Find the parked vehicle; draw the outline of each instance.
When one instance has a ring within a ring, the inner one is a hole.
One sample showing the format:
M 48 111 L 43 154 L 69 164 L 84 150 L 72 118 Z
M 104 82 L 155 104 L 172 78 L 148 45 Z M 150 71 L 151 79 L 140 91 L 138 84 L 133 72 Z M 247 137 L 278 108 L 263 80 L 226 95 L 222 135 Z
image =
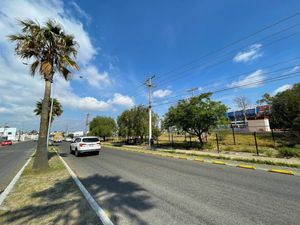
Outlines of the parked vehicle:
M 93 152 L 97 154 L 99 154 L 99 153 L 101 149 L 100 141 L 98 137 L 90 136 L 85 136 L 83 137 L 77 137 L 70 145 L 70 152 L 71 154 L 75 153 L 76 158 L 77 157 L 82 153 Z
M 7 139 L 7 137 L 0 137 L 0 145 L 3 146 L 7 146 L 12 145 L 12 141 Z

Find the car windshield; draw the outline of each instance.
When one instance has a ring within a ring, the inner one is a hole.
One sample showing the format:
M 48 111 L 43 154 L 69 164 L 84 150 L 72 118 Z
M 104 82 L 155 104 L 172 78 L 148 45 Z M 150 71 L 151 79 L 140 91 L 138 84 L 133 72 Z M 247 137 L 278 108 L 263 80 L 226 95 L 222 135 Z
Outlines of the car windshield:
M 99 139 L 97 138 L 83 138 L 82 141 L 85 142 L 99 142 Z

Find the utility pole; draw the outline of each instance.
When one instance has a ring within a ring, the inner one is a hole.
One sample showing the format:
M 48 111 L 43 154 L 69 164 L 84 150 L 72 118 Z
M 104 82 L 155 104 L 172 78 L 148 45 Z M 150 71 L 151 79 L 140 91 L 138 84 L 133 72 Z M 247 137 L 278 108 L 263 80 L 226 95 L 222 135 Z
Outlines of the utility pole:
M 149 133 L 148 137 L 149 147 L 151 150 L 152 134 L 152 95 L 153 83 L 152 81 L 155 76 L 156 75 L 152 75 L 152 76 L 148 78 L 145 82 L 145 84 L 148 88 L 149 96 L 149 106 L 148 110 L 149 114 Z
M 193 88 L 192 88 L 188 90 L 187 91 L 192 93 L 192 97 L 194 97 L 194 92 L 199 89 L 195 87 Z
M 88 112 L 86 115 L 85 131 L 85 134 L 87 134 L 89 129 L 89 118 L 90 114 Z

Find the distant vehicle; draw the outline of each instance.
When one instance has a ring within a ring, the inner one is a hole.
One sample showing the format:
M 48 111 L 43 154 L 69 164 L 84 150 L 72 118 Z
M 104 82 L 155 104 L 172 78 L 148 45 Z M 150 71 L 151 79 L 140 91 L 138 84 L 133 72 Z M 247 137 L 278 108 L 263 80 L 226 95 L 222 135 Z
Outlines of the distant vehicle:
M 56 132 L 53 137 L 53 142 L 56 143 L 61 143 L 63 139 L 63 136 L 61 132 Z
M 66 137 L 65 140 L 67 142 L 72 142 L 72 138 L 70 137 Z
M 37 142 L 38 140 L 38 136 L 36 136 L 33 138 L 34 142 Z
M 77 137 L 70 145 L 70 152 L 71 154 L 75 153 L 76 158 L 77 157 L 82 153 L 93 152 L 97 154 L 98 155 L 101 149 L 100 141 L 98 137 L 90 136 L 86 136 L 82 137 Z
M 12 141 L 7 139 L 7 137 L 0 137 L 0 145 L 3 146 L 7 146 L 12 145 Z

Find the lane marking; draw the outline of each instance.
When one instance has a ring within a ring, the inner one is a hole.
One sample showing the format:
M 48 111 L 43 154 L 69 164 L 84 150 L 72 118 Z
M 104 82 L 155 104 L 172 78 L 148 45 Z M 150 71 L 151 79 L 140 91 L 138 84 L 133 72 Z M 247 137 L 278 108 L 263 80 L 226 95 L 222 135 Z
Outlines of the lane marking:
M 29 157 L 29 158 L 23 166 L 18 172 L 13 179 L 1 194 L 0 197 L 0 207 L 1 205 L 4 201 L 7 196 L 11 191 L 14 187 L 16 183 L 19 179 L 25 168 L 29 163 L 32 158 L 33 157 Z
M 76 175 L 64 160 L 59 154 L 60 153 L 56 152 L 59 157 L 68 171 L 71 176 L 90 205 L 100 220 L 103 224 L 104 225 L 114 225 L 105 212 L 98 204 L 88 191 L 81 182 Z
M 238 164 L 236 167 L 248 169 L 252 169 L 254 170 L 257 168 L 254 166 L 243 164 Z
M 267 171 L 269 172 L 278 173 L 290 175 L 295 175 L 293 171 L 287 170 L 275 169 L 271 169 Z

